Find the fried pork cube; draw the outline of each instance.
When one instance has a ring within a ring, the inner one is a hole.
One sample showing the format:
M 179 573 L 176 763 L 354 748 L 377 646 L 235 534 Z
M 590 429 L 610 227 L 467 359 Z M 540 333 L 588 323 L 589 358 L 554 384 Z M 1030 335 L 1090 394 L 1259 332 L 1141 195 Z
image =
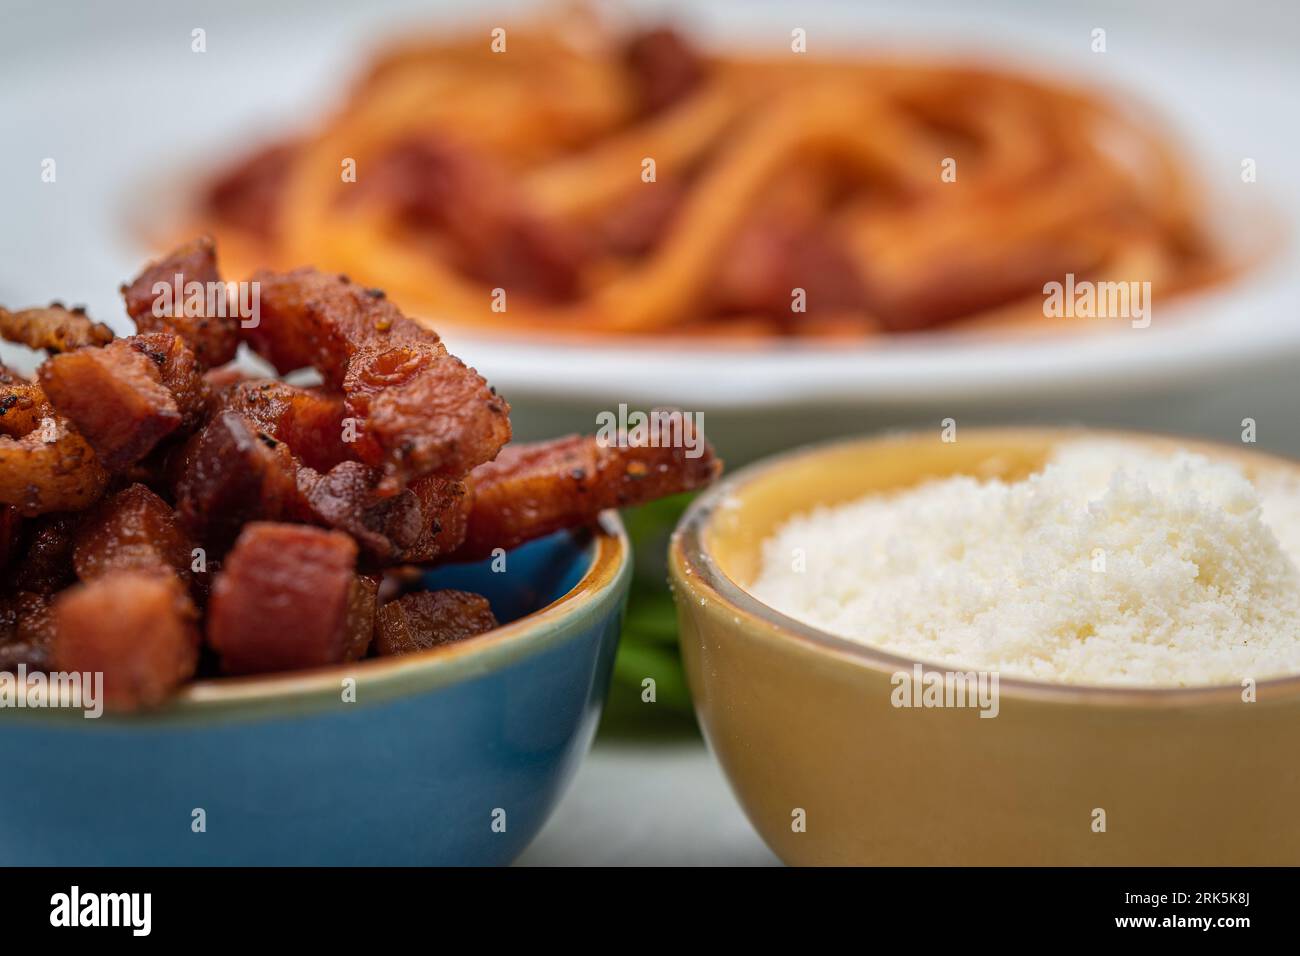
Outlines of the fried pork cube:
M 256 424 L 261 430 L 286 443 L 295 457 L 311 468 L 324 472 L 352 458 L 351 443 L 344 439 L 345 403 L 341 394 L 316 388 L 300 388 L 275 380 L 247 380 L 231 385 L 223 394 L 219 403 L 221 408 L 239 413 Z
M 72 582 L 75 576 L 72 561 L 76 533 L 82 518 L 80 513 L 40 515 L 29 522 L 22 557 L 16 561 L 9 582 L 16 590 L 50 595 Z
M 73 511 L 86 508 L 102 496 L 109 477 L 85 438 L 65 419 L 55 414 L 39 418 L 35 427 L 19 438 L 0 433 L 0 504 L 14 505 L 25 517 L 57 511 Z
M 43 671 L 49 669 L 50 647 L 53 635 L 53 618 L 48 595 L 20 591 L 15 593 L 0 596 L 0 671 L 13 671 L 22 663 L 31 671 Z
M 378 290 L 368 290 L 337 275 L 320 272 L 308 267 L 281 273 L 263 270 L 252 277 L 260 286 L 261 320 L 255 328 L 241 329 L 243 339 L 282 374 L 309 367 L 317 370 L 330 388 L 341 389 L 349 360 L 357 349 L 409 343 L 441 344 L 437 333 L 408 318 Z
M 0 435 L 21 438 L 35 429 L 42 419 L 52 414 L 52 410 L 39 384 L 17 375 L 0 364 Z
M 374 631 L 376 581 L 355 574 L 357 546 L 346 534 L 295 524 L 253 522 L 244 527 L 214 583 L 208 607 L 207 641 L 219 655 L 223 671 L 235 675 L 310 668 L 357 659 L 366 653 Z
M 12 312 L 0 307 L 0 338 L 37 350 L 45 350 L 53 354 L 66 352 L 85 346 L 103 346 L 115 338 L 109 326 L 91 321 L 82 307 L 66 308 L 61 303 L 53 303 L 46 307 L 28 309 Z
M 376 625 L 375 648 L 377 653 L 384 656 L 411 653 L 467 639 L 494 629 L 499 625 L 485 597 L 473 593 L 455 590 L 409 592 L 379 608 Z
M 509 446 L 492 462 L 479 466 L 471 475 L 474 496 L 466 538 L 454 558 L 466 560 L 488 556 L 495 548 L 509 549 L 534 538 L 592 522 L 601 510 L 632 505 L 704 486 L 716 477 L 722 465 L 707 444 L 702 444 L 700 457 L 688 458 L 684 447 L 627 447 L 605 443 L 596 437 L 575 435 L 553 441 Z
M 0 364 L 0 506 L 12 506 L 20 515 L 31 516 L 56 511 L 81 509 L 93 503 L 103 492 L 108 476 L 83 436 L 52 408 L 39 384 L 16 375 Z
M 421 535 L 425 522 L 421 501 L 410 488 L 387 497 L 376 494 L 378 478 L 376 471 L 359 462 L 343 462 L 323 474 L 308 467 L 299 468 L 298 483 L 300 514 L 294 516 L 305 521 L 344 532 L 353 537 L 364 554 L 374 563 L 391 564 L 400 561 L 402 555 Z
M 164 331 L 174 332 L 183 339 L 203 370 L 231 362 L 237 350 L 239 321 L 232 306 L 219 307 L 217 302 L 209 300 L 208 292 L 222 286 L 216 263 L 214 244 L 210 238 L 202 237 L 149 264 L 131 283 L 121 287 L 127 309 L 141 332 Z M 191 297 L 188 288 L 191 283 L 198 283 L 202 291 L 202 301 Z M 169 293 L 162 292 L 162 286 L 168 287 Z
M 124 468 L 143 457 L 164 437 L 180 426 L 182 418 L 173 396 L 161 383 L 156 366 L 142 353 L 128 347 L 124 349 L 86 349 L 52 358 L 38 371 L 42 386 L 54 405 L 77 426 L 95 450 L 104 466 L 112 470 Z
M 51 358 L 37 370 L 41 386 L 55 409 L 70 420 L 94 448 L 102 464 L 110 470 L 122 470 L 145 456 L 164 438 L 184 426 L 194 427 L 201 421 L 207 402 L 207 391 L 192 354 L 177 337 L 165 332 L 120 339 L 103 348 L 85 348 Z
M 344 403 L 339 393 L 291 386 L 279 381 L 252 380 L 232 385 L 221 398 L 220 406 L 285 444 L 293 457 L 298 496 L 296 504 L 288 503 L 278 512 L 247 515 L 271 520 L 286 517 L 346 532 L 355 538 L 369 561 L 380 565 L 428 560 L 456 549 L 462 539 L 467 519 L 467 493 L 461 482 L 436 476 L 419 477 L 393 495 L 381 491 L 383 472 L 359 461 L 347 460 L 352 444 L 343 440 Z
M 177 578 L 152 572 L 118 570 L 74 586 L 59 594 L 53 604 L 53 635 L 50 645 L 50 668 L 56 671 L 103 672 L 106 707 L 124 712 L 164 703 L 178 686 L 193 676 L 197 666 L 199 642 L 195 607 Z
M 297 474 L 301 510 L 294 518 L 351 534 L 371 564 L 422 563 L 456 550 L 462 540 L 467 526 L 469 495 L 463 482 L 431 476 L 417 479 L 393 496 L 378 494 L 379 472 L 359 462 L 343 462 L 323 474 L 303 466 Z
M 141 333 L 124 340 L 134 349 L 143 353 L 158 369 L 160 381 L 171 394 L 182 416 L 181 431 L 187 433 L 194 430 L 207 419 L 211 406 L 211 392 L 201 366 L 188 346 L 182 338 L 167 332 Z
M 400 556 L 401 562 L 415 564 L 427 563 L 455 552 L 463 542 L 467 532 L 472 500 L 471 488 L 464 482 L 433 476 L 413 480 L 407 489 L 420 499 L 422 511 L 422 531 L 415 541 Z
M 378 606 L 378 590 L 382 576 L 370 574 L 359 574 L 354 576 L 349 588 L 344 643 L 344 660 L 358 660 L 366 656 L 373 642 Z
M 242 330 L 248 342 L 283 373 L 309 366 L 320 372 L 329 388 L 342 390 L 349 415 L 357 420 L 356 458 L 385 472 L 382 493 L 391 494 L 412 478 L 434 473 L 459 479 L 478 463 L 490 460 L 510 438 L 509 407 L 478 374 L 450 354 L 435 333 L 405 317 L 379 293 L 362 289 L 340 277 L 302 269 L 282 274 L 263 272 L 254 277 L 261 289 L 261 322 L 256 329 Z
M 251 375 L 237 363 L 230 363 L 206 371 L 203 376 L 213 400 L 220 400 L 228 389 L 244 381 L 253 380 L 257 377 Z
M 459 478 L 475 466 L 493 458 L 510 437 L 509 406 L 480 377 L 442 347 L 420 343 L 399 345 L 384 349 L 361 348 L 351 359 L 343 388 L 350 411 L 360 424 L 355 453 L 358 459 L 384 470 L 386 489 L 395 490 L 414 478 L 434 474 Z
M 169 504 L 142 484 L 132 484 L 100 502 L 85 516 L 76 532 L 72 561 L 77 576 L 87 583 L 111 572 L 125 570 L 175 575 L 186 585 L 190 582 L 193 544 L 181 527 Z
M 285 444 L 257 429 L 255 425 L 237 413 L 227 411 L 216 415 L 198 435 L 179 466 L 183 470 L 177 485 L 177 511 L 184 527 L 204 544 L 222 550 L 232 542 L 246 520 L 276 520 L 295 506 L 297 496 L 296 473 L 299 466 Z
M 21 548 L 22 534 L 22 518 L 17 509 L 10 505 L 0 505 L 0 573 L 5 572 L 11 562 L 18 554 Z

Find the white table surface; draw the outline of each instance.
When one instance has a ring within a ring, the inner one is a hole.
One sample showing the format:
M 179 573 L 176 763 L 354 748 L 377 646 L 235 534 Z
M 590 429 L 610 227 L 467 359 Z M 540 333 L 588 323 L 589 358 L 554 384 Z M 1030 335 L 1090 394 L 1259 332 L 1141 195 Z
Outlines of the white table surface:
M 702 865 L 774 865 L 780 863 L 746 820 L 716 762 L 699 739 L 673 742 L 597 742 L 553 817 L 519 861 L 520 865 L 606 865 L 693 866 Z

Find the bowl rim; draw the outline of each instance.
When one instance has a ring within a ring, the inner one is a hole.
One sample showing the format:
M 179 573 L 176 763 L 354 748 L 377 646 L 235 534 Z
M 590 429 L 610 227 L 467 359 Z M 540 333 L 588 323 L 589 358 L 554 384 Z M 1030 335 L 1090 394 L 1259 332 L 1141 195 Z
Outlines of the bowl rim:
M 126 714 L 105 712 L 99 720 L 83 720 L 81 710 L 58 708 L 13 712 L 35 720 L 64 720 L 92 731 L 103 726 L 118 730 L 147 729 L 178 723 L 255 720 L 280 716 L 300 717 L 338 704 L 345 677 L 355 680 L 355 702 L 360 706 L 409 697 L 489 673 L 571 637 L 576 629 L 595 619 L 619 598 L 631 576 L 631 545 L 617 510 L 603 510 L 589 530 L 577 529 L 567 532 L 589 534 L 583 550 L 588 561 L 579 580 L 568 590 L 538 610 L 469 640 L 404 655 L 366 659 L 319 668 L 248 676 L 207 678 L 186 684 L 161 708 Z
M 321 668 L 241 677 L 206 678 L 184 686 L 173 701 L 180 708 L 206 708 L 268 698 L 287 701 L 324 691 L 336 696 L 343 678 L 356 678 L 358 691 L 413 676 L 435 676 L 439 679 L 403 689 L 398 693 L 443 685 L 470 673 L 484 673 L 490 668 L 510 661 L 546 642 L 543 638 L 556 633 L 555 625 L 594 605 L 600 598 L 616 588 L 632 557 L 629 539 L 616 510 L 602 511 L 584 550 L 589 562 L 574 586 L 538 610 L 468 640 L 403 655 L 365 659 Z
M 743 494 L 745 488 L 793 463 L 855 447 L 908 442 L 927 434 L 916 429 L 900 429 L 814 443 L 768 457 L 735 472 L 700 495 L 689 506 L 671 537 L 669 567 L 679 608 L 683 601 L 678 589 L 692 590 L 700 601 L 718 601 L 736 616 L 746 618 L 758 627 L 745 628 L 746 637 L 757 635 L 778 644 L 794 643 L 812 652 L 890 674 L 920 666 L 923 671 L 975 670 L 952 662 L 921 660 L 853 641 L 789 616 L 768 605 L 725 573 L 705 546 L 705 533 L 715 515 L 728 499 Z M 1163 708 L 1240 701 L 1241 684 L 1211 684 L 1176 687 L 1086 684 L 1070 684 L 998 673 L 999 694 L 1056 703 L 1083 703 L 1132 708 Z M 1158 440 L 1203 453 L 1225 452 L 1300 471 L 1300 461 L 1272 453 L 1237 449 L 1225 443 L 1155 431 L 1107 429 L 1070 425 L 1062 426 L 966 427 L 960 434 L 987 440 L 1010 440 L 1017 437 L 1057 443 L 1084 437 L 1119 440 Z M 1300 696 L 1300 673 L 1256 680 L 1256 701 L 1284 696 Z

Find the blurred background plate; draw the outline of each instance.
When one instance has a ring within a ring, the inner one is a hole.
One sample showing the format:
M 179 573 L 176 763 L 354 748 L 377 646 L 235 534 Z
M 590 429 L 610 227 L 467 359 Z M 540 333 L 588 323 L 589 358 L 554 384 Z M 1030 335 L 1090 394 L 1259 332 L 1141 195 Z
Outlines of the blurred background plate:
M 704 413 L 713 438 L 735 463 L 812 438 L 955 417 L 967 421 L 1071 419 L 1227 436 L 1246 414 L 1261 421 L 1260 444 L 1282 450 L 1300 447 L 1300 423 L 1275 413 L 1294 396 L 1282 371 L 1300 355 L 1300 250 L 1289 241 L 1266 265 L 1231 285 L 1175 302 L 1156 313 L 1151 328 L 1041 337 L 902 336 L 869 346 L 733 348 L 605 342 L 578 347 L 450 330 L 450 345 L 510 396 L 523 438 L 592 426 L 595 412 L 623 400 L 634 407 L 666 402 Z M 0 301 L 26 304 L 59 295 L 85 303 L 111 323 L 123 321 L 113 290 L 151 251 L 143 237 L 175 217 L 179 178 L 316 120 L 346 89 L 370 50 L 408 25 L 487 21 L 533 5 L 377 2 L 361 8 L 341 3 L 168 3 L 146 0 L 124 5 L 10 3 L 0 49 L 0 108 L 7 146 L 0 156 L 4 187 Z M 1234 210 L 1224 225 L 1244 248 L 1300 221 L 1300 181 L 1288 173 L 1300 139 L 1292 117 L 1300 67 L 1295 60 L 1296 15 L 1287 5 L 1188 3 L 1075 5 L 1066 10 L 1006 0 L 982 4 L 748 3 L 742 15 L 726 4 L 628 4 L 646 20 L 664 12 L 705 41 L 784 50 L 793 24 L 808 30 L 811 50 L 900 49 L 952 51 L 1056 74 L 1143 100 L 1169 120 L 1217 205 Z M 1243 184 L 1239 165 L 1246 156 L 1258 163 L 1259 182 Z M 39 164 L 48 157 L 59 163 L 57 183 L 42 183 Z M 1107 53 L 1089 51 L 1092 28 L 1107 29 Z M 206 30 L 207 53 L 190 52 L 191 30 Z

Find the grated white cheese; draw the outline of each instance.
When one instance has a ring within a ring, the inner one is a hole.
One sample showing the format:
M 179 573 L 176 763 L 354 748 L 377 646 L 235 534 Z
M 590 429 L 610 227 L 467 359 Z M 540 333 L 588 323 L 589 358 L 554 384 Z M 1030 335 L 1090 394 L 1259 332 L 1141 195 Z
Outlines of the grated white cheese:
M 1234 465 L 1191 453 L 1163 454 L 1122 442 L 1079 441 L 1063 444 L 1043 471 L 1015 483 L 956 476 L 791 518 L 764 545 L 762 570 L 751 590 L 761 600 L 788 615 L 849 639 L 922 661 L 1064 683 L 1127 685 L 1196 685 L 1230 683 L 1300 672 L 1300 479 L 1273 476 L 1254 486 Z

